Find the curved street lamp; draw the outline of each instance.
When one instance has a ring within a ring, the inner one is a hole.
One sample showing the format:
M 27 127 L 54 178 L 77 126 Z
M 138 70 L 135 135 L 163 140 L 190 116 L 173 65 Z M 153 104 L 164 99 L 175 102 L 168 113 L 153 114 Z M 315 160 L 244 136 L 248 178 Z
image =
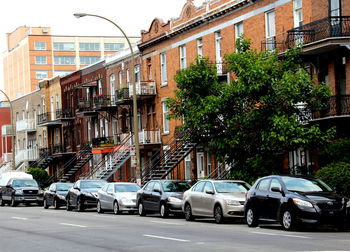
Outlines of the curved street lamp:
M 85 17 L 86 16 L 90 16 L 100 18 L 105 20 L 111 23 L 121 31 L 127 41 L 129 47 L 131 52 L 132 68 L 132 72 L 133 94 L 133 100 L 134 132 L 135 141 L 136 163 L 136 175 L 137 183 L 141 185 L 141 174 L 140 163 L 139 142 L 138 128 L 137 107 L 136 87 L 135 82 L 135 68 L 134 70 L 135 64 L 134 53 L 132 47 L 132 46 L 128 37 L 122 29 L 116 23 L 109 19 L 105 17 L 93 14 L 81 13 L 76 13 L 73 15 L 77 18 Z

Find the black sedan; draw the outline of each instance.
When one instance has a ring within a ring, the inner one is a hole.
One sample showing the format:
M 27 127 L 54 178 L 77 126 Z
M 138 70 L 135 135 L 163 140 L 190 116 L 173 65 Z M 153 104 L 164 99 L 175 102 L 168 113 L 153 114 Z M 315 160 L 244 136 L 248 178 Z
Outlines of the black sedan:
M 92 208 L 97 206 L 98 193 L 97 193 L 99 189 L 103 187 L 107 182 L 104 180 L 79 180 L 74 183 L 74 184 L 72 188 L 68 191 L 66 198 L 66 203 L 67 201 L 66 208 L 68 212 L 74 208 L 78 211 L 83 211 L 87 208 Z
M 53 206 L 56 210 L 57 209 L 61 206 L 65 206 L 66 204 L 66 196 L 68 191 L 73 185 L 73 183 L 54 183 L 50 185 L 50 187 L 44 193 L 44 200 L 43 204 L 45 209 L 49 208 L 49 206 Z
M 301 223 L 315 224 L 320 223 L 334 224 L 340 229 L 344 229 L 346 221 L 346 211 L 350 206 L 349 199 L 339 195 L 321 180 L 313 177 L 293 176 L 269 176 L 261 178 L 257 181 L 247 194 L 245 205 L 245 213 L 246 221 L 249 227 L 253 227 L 258 225 L 259 221 L 278 222 L 282 225 L 285 230 L 290 230 L 297 229 Z
M 140 216 L 143 216 L 150 212 L 160 212 L 161 217 L 165 218 L 171 213 L 182 213 L 183 193 L 191 187 L 188 181 L 174 180 L 152 180 L 147 183 L 142 189 L 137 192 L 137 200 L 138 212 Z

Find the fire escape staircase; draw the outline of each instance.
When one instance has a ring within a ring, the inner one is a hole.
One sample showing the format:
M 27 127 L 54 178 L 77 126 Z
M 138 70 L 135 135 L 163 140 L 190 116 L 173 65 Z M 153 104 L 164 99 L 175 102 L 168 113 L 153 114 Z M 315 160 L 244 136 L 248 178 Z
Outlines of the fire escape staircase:
M 177 165 L 193 150 L 197 144 L 193 143 L 189 140 L 190 133 L 185 132 L 181 132 L 173 136 L 165 146 L 169 146 L 165 149 L 161 149 L 152 156 L 148 162 L 146 162 L 142 171 L 142 183 L 144 184 L 150 180 L 155 179 L 164 179 L 168 174 L 172 172 Z
M 130 149 L 132 145 L 133 135 L 126 138 L 117 146 L 110 152 L 104 156 L 100 162 L 95 166 L 91 172 L 90 171 L 85 173 L 80 176 L 80 179 L 91 179 L 93 178 L 106 180 L 112 176 L 131 156 Z
M 48 167 L 53 160 L 53 157 L 50 155 L 48 150 L 44 150 L 40 155 L 38 159 L 31 164 L 31 167 L 40 168 L 44 169 L 44 168 Z
M 211 174 L 206 178 L 211 179 L 222 180 L 226 180 L 230 179 L 231 173 L 231 166 L 227 166 L 224 171 L 222 171 L 223 163 L 220 163 L 215 170 L 211 172 Z

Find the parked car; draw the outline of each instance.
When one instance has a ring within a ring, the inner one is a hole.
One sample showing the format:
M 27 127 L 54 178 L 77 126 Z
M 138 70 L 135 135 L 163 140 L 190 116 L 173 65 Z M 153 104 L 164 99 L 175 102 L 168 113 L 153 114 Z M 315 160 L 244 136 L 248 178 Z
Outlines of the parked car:
M 136 197 L 137 191 L 141 189 L 141 187 L 135 183 L 117 182 L 113 183 L 109 183 L 102 187 L 98 192 L 97 212 L 102 213 L 109 210 L 114 212 L 115 215 L 123 211 L 129 211 L 129 213 L 134 213 L 137 209 L 136 201 Z
M 214 217 L 216 223 L 222 223 L 226 218 L 237 217 L 244 217 L 244 205 L 246 192 L 250 189 L 250 185 L 244 181 L 228 180 L 203 180 L 198 182 L 189 190 L 184 193 L 183 206 L 183 210 L 186 220 L 189 221 L 193 220 L 197 217 Z
M 188 181 L 176 180 L 152 180 L 147 183 L 142 189 L 137 192 L 137 200 L 138 212 L 140 216 L 143 216 L 150 212 L 160 212 L 161 217 L 165 218 L 171 213 L 182 213 L 182 205 L 183 193 L 191 187 L 190 183 Z
M 343 228 L 346 221 L 346 209 L 350 207 L 348 199 L 339 195 L 320 179 L 312 177 L 294 176 L 268 176 L 258 180 L 247 194 L 245 206 L 245 213 L 246 221 L 249 227 L 254 227 L 258 225 L 259 221 L 278 222 L 282 225 L 285 230 L 293 230 L 300 226 L 299 224 L 304 223 L 316 224 L 317 223 L 327 223 L 334 224 L 339 228 Z
M 66 204 L 66 196 L 68 192 L 68 191 L 73 185 L 73 183 L 54 183 L 50 185 L 50 187 L 44 193 L 44 200 L 43 204 L 45 209 L 49 208 L 49 206 L 53 206 L 56 210 L 57 209 L 61 206 L 65 206 Z
M 27 205 L 34 203 L 41 205 L 43 204 L 43 191 L 39 188 L 38 184 L 34 179 L 30 178 L 10 178 L 5 186 L 1 187 L 0 203 L 1 207 L 5 205 L 5 203 L 9 203 L 13 207 L 17 206 L 20 203 L 24 203 Z
M 94 180 L 88 179 L 90 180 L 79 180 L 74 183 L 73 187 L 69 189 L 66 198 L 66 208 L 68 212 L 74 208 L 78 211 L 83 211 L 87 208 L 97 207 L 98 190 L 104 186 L 107 182 L 104 180 Z

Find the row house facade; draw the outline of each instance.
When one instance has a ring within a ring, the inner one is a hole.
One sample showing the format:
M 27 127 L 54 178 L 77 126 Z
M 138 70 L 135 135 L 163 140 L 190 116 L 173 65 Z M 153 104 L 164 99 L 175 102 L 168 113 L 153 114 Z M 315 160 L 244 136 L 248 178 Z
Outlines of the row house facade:
M 131 76 L 132 70 L 130 49 L 124 49 L 96 63 L 56 79 L 43 80 L 40 84 L 40 98 L 41 114 L 52 121 L 39 123 L 42 129 L 41 136 L 45 136 L 46 149 L 59 150 L 50 160 L 49 172 L 55 180 L 75 180 L 79 178 L 101 178 L 116 181 L 134 181 L 136 174 L 133 159 L 134 134 L 132 97 L 136 95 L 138 130 L 140 149 L 141 176 L 142 182 L 157 178 L 192 179 L 200 179 L 206 177 L 223 177 L 229 171 L 230 165 L 220 164 L 207 150 L 205 143 L 192 143 L 187 140 L 186 133 L 177 130 L 183 123 L 179 120 L 167 120 L 168 111 L 165 101 L 167 97 L 173 97 L 176 86 L 174 76 L 180 69 L 184 69 L 199 56 L 207 57 L 217 68 L 217 74 L 222 81 L 230 81 L 235 77 L 225 69 L 224 55 L 235 51 L 235 41 L 243 32 L 245 37 L 251 39 L 253 49 L 262 50 L 277 50 L 282 55 L 289 47 L 303 43 L 303 61 L 311 76 L 327 84 L 332 92 L 328 107 L 322 111 L 313 111 L 309 123 L 319 123 L 324 127 L 337 126 L 339 137 L 348 136 L 347 125 L 349 120 L 350 46 L 350 12 L 350 5 L 341 0 L 207 0 L 200 6 L 195 6 L 193 0 L 187 0 L 178 18 L 174 18 L 166 22 L 157 18 L 151 23 L 148 30 L 141 32 L 141 41 L 133 47 L 135 62 L 134 71 L 136 76 Z M 286 155 L 286 162 L 281 164 L 281 169 L 292 170 L 299 166 L 312 167 L 316 165 L 310 151 L 299 149 Z M 132 82 L 135 78 L 136 94 L 133 94 Z

